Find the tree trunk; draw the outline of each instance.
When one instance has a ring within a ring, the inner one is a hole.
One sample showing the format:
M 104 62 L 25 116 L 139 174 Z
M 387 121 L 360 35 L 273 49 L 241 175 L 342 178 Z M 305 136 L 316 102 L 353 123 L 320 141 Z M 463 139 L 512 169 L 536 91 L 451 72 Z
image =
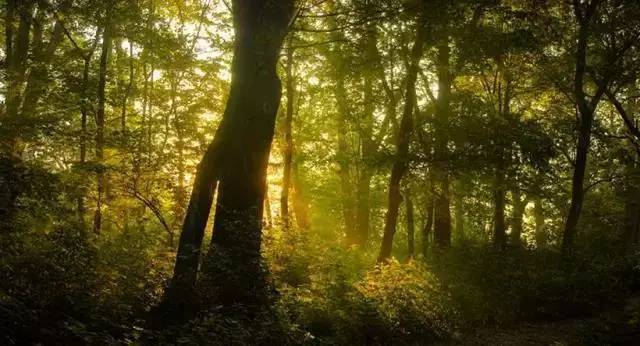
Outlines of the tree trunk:
M 5 23 L 5 80 L 4 85 L 6 89 L 5 96 L 5 113 L 2 120 L 3 133 L 0 137 L 0 230 L 8 231 L 14 228 L 14 222 L 16 214 L 16 202 L 21 192 L 22 183 L 20 178 L 21 162 L 19 146 L 20 129 L 19 122 L 19 108 L 21 101 L 21 91 L 25 81 L 26 66 L 30 43 L 30 33 L 33 19 L 32 14 L 33 2 L 25 1 L 8 0 L 6 4 Z M 15 32 L 15 22 L 18 17 L 19 23 Z
M 455 229 L 456 237 L 461 240 L 465 238 L 464 229 L 464 199 L 462 191 L 460 184 L 456 184 L 456 190 L 453 196 L 454 200 L 455 218 Z
M 338 144 L 337 153 L 337 158 L 341 191 L 341 198 L 347 243 L 352 244 L 355 238 L 355 218 L 353 202 L 353 189 L 350 175 L 351 167 L 348 149 L 348 145 L 346 136 L 347 132 L 347 127 L 346 118 L 349 113 L 347 103 L 346 90 L 344 84 L 344 72 L 342 68 L 338 68 L 336 84 L 336 98 L 338 106 L 338 122 L 337 126 L 338 136 L 337 140 Z
M 494 246 L 498 249 L 504 249 L 506 245 L 506 233 L 505 210 L 505 197 L 506 193 L 505 188 L 505 180 L 503 168 L 499 164 L 496 168 L 494 182 L 494 219 L 493 242 Z
M 102 47 L 100 60 L 99 79 L 97 89 L 97 99 L 98 101 L 96 115 L 96 145 L 95 152 L 96 160 L 99 165 L 97 173 L 97 204 L 94 216 L 93 229 L 96 234 L 100 234 L 102 227 L 102 205 L 104 197 L 106 184 L 106 178 L 105 174 L 106 168 L 104 164 L 104 148 L 105 112 L 106 92 L 107 74 L 109 59 L 112 47 L 112 37 L 111 8 L 107 8 L 105 18 Z
M 304 193 L 303 184 L 304 184 L 302 176 L 299 169 L 299 163 L 297 160 L 293 163 L 292 172 L 293 194 L 293 205 L 297 226 L 302 230 L 307 230 L 310 228 L 311 224 L 309 217 L 309 207 Z
M 623 240 L 626 254 L 630 254 L 637 248 L 640 241 L 640 165 L 638 161 L 640 159 L 640 155 L 633 155 L 631 158 L 627 158 L 625 165 L 625 190 L 624 194 L 625 200 L 625 218 Z
M 186 174 L 185 161 L 185 135 L 184 120 L 181 114 L 178 110 L 178 89 L 181 82 L 181 78 L 179 73 L 174 73 L 171 83 L 170 106 L 170 112 L 173 116 L 173 125 L 176 137 L 175 148 L 177 153 L 176 162 L 177 179 L 174 191 L 174 204 L 173 206 L 174 220 L 171 227 L 171 234 L 175 233 L 178 229 L 180 223 L 184 218 L 187 201 L 187 193 L 185 185 Z M 127 127 L 122 127 L 123 135 Z M 124 119 L 125 113 L 123 113 L 121 119 Z M 169 246 L 173 247 L 172 241 Z
M 355 244 L 362 248 L 366 247 L 369 237 L 370 219 L 371 205 L 370 207 L 371 185 L 372 174 L 370 168 L 365 166 L 369 163 L 363 162 L 358 179 L 357 189 L 356 210 L 356 219 Z
M 511 244 L 517 247 L 522 245 L 521 241 L 521 237 L 523 228 L 523 222 L 525 210 L 526 206 L 528 202 L 526 197 L 524 198 L 519 190 L 515 189 L 512 193 L 513 205 L 513 213 L 511 219 Z
M 81 128 L 80 133 L 80 164 L 82 165 L 86 164 L 87 143 L 88 138 L 87 129 L 87 125 L 89 110 L 87 92 L 89 85 L 90 71 L 91 63 L 99 37 L 100 32 L 96 29 L 96 34 L 91 47 L 87 52 L 81 52 L 83 55 L 83 62 L 84 62 L 81 88 L 79 97 L 80 97 Z M 80 222 L 84 225 L 84 217 L 86 210 L 84 201 L 85 189 L 86 188 L 82 187 L 77 200 L 77 211 Z
M 429 238 L 432 232 L 433 226 L 434 207 L 434 203 L 433 194 L 429 192 L 429 196 L 427 197 L 426 212 L 426 216 L 424 225 L 422 231 L 422 252 L 424 257 L 426 257 L 428 253 L 429 243 Z
M 545 231 L 545 224 L 544 209 L 542 204 L 542 200 L 539 196 L 534 199 L 534 209 L 533 211 L 534 215 L 535 229 L 535 233 L 536 247 L 538 248 L 546 246 L 547 242 L 547 237 Z
M 356 220 L 354 204 L 354 191 L 351 176 L 351 160 L 347 138 L 348 133 L 347 118 L 351 112 L 347 92 L 345 85 L 345 76 L 347 73 L 346 59 L 342 56 L 343 52 L 341 50 L 342 46 L 341 42 L 345 40 L 344 33 L 336 27 L 338 26 L 334 19 L 330 19 L 329 24 L 331 30 L 331 40 L 337 42 L 333 45 L 333 49 L 329 54 L 328 58 L 334 67 L 332 71 L 335 84 L 334 94 L 337 108 L 337 145 L 336 160 L 338 167 L 338 175 L 340 182 L 340 198 L 342 206 L 342 215 L 344 220 L 346 241 L 348 245 L 354 245 L 356 237 L 355 230 Z M 329 1 L 328 6 L 331 10 L 335 9 L 334 1 Z
M 195 288 L 202 240 L 213 197 L 215 186 L 218 181 L 218 193 L 214 224 L 214 230 L 207 265 L 202 272 L 212 284 L 209 303 L 227 305 L 241 302 L 246 306 L 265 303 L 268 298 L 260 253 L 263 208 L 266 186 L 266 173 L 281 91 L 281 84 L 276 72 L 279 51 L 293 13 L 293 0 L 275 2 L 264 0 L 250 2 L 233 0 L 233 11 L 235 37 L 231 89 L 222 121 L 198 168 L 195 181 L 180 240 L 173 279 L 165 294 L 160 311 L 168 318 L 183 319 L 193 313 Z
M 357 185 L 356 206 L 356 217 L 355 244 L 362 248 L 366 247 L 369 236 L 370 220 L 370 202 L 372 171 L 372 158 L 377 150 L 377 145 L 373 137 L 375 102 L 374 86 L 373 84 L 375 75 L 379 69 L 379 54 L 377 48 L 377 32 L 374 21 L 368 21 L 366 25 L 366 34 L 363 42 L 366 67 L 363 72 L 363 91 L 364 95 L 363 102 L 364 103 L 362 115 L 359 123 L 360 147 L 360 166 Z
M 590 27 L 597 8 L 598 2 L 588 3 L 586 10 L 583 5 L 576 1 L 573 6 L 578 20 L 578 32 L 573 93 L 576 100 L 579 115 L 578 134 L 578 139 L 572 184 L 571 204 L 564 228 L 561 252 L 562 261 L 567 262 L 573 250 L 580 215 L 584 199 L 584 181 L 588 155 L 591 139 L 592 125 L 595 115 L 595 110 L 606 86 L 599 86 L 594 95 L 590 99 L 585 91 L 584 83 L 587 67 L 587 50 Z
M 59 21 L 54 24 L 49 42 L 45 45 L 40 36 L 39 42 L 34 42 L 34 58 L 37 62 L 31 69 L 27 77 L 24 94 L 22 102 L 21 117 L 25 118 L 34 117 L 36 108 L 40 100 L 45 94 L 47 88 L 50 83 L 49 68 L 55 52 L 63 38 L 63 26 Z
M 383 237 L 381 247 L 378 258 L 378 262 L 385 262 L 390 258 L 393 244 L 393 240 L 396 230 L 399 206 L 401 202 L 400 185 L 402 179 L 408 167 L 409 161 L 408 153 L 410 141 L 413 129 L 413 114 L 416 101 L 415 85 L 419 68 L 419 62 L 423 54 L 425 32 L 423 18 L 421 14 L 416 33 L 416 38 L 411 51 L 411 59 L 408 67 L 405 88 L 405 102 L 399 128 L 395 155 L 389 184 L 388 201 L 388 208 L 385 219 L 385 223 Z
M 450 105 L 452 77 L 450 70 L 450 55 L 449 40 L 448 37 L 437 45 L 437 59 L 438 93 L 435 106 L 434 149 L 434 184 L 435 200 L 434 223 L 434 237 L 436 245 L 440 247 L 449 247 L 451 243 L 451 224 L 448 152 L 448 124 L 451 110 Z
M 25 81 L 30 44 L 30 34 L 33 21 L 32 15 L 34 2 L 11 0 L 7 2 L 7 15 L 6 20 L 9 24 L 5 30 L 7 36 L 11 34 L 12 37 L 6 37 L 7 41 L 6 44 L 7 48 L 6 75 L 7 80 L 6 91 L 6 116 L 9 123 L 15 125 L 17 119 L 22 98 L 22 89 Z M 8 146 L 7 150 L 12 154 L 15 149 L 17 139 L 9 138 L 8 144 L 2 143 Z M 17 30 L 14 38 L 13 29 L 16 14 L 20 18 Z M 19 134 L 18 129 L 14 129 L 17 136 Z
M 295 92 L 294 87 L 293 66 L 294 50 L 292 46 L 293 40 L 291 37 L 289 40 L 286 54 L 287 60 L 285 67 L 286 75 L 286 113 L 283 126 L 284 138 L 283 158 L 284 160 L 282 188 L 280 199 L 281 217 L 284 229 L 288 229 L 290 226 L 289 197 L 291 186 L 291 180 L 292 162 L 294 151 L 292 132 L 294 97 Z
M 413 258 L 415 254 L 415 240 L 414 236 L 415 232 L 414 213 L 413 202 L 411 198 L 410 190 L 408 187 L 405 192 L 406 219 L 407 225 L 407 231 L 408 253 L 408 257 Z
M 124 143 L 126 144 L 127 138 L 127 114 L 126 116 L 127 111 L 128 101 L 133 89 L 135 71 L 134 67 L 133 46 L 133 41 L 129 40 L 129 55 L 128 59 L 129 65 L 128 67 L 129 71 L 128 81 L 124 91 L 122 100 L 121 109 L 121 129 Z
M 271 205 L 269 193 L 268 184 L 265 189 L 264 208 L 265 215 L 264 218 L 264 227 L 265 229 L 269 229 L 273 226 L 273 222 Z

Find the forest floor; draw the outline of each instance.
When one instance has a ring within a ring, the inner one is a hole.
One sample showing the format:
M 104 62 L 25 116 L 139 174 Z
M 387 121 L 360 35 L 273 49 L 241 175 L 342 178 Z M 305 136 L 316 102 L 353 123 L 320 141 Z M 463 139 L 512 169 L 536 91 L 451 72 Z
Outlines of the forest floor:
M 635 295 L 627 300 L 623 306 L 619 306 L 598 314 L 589 318 L 572 319 L 550 322 L 533 322 L 521 323 L 510 327 L 492 328 L 484 328 L 474 331 L 468 335 L 461 335 L 458 340 L 451 344 L 464 346 L 471 345 L 499 345 L 503 346 L 552 345 L 556 346 L 569 345 L 638 345 L 640 341 L 639 317 L 637 313 L 640 306 L 640 295 Z

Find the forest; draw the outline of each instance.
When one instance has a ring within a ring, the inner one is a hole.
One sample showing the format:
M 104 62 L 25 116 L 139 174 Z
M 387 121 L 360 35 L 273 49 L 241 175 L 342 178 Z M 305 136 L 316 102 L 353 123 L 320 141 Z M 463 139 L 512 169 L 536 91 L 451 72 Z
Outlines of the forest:
M 4 345 L 639 345 L 640 337 L 640 0 L 2 0 L 0 48 L 0 343 Z

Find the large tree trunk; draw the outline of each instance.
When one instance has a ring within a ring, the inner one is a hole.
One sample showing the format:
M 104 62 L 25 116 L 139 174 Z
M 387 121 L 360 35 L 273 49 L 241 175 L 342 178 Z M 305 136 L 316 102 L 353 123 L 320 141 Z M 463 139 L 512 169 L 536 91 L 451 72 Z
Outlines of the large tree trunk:
M 198 168 L 195 181 L 180 240 L 173 279 L 165 294 L 161 310 L 167 317 L 180 319 L 188 316 L 193 310 L 196 279 L 203 236 L 217 181 L 219 187 L 209 261 L 203 272 L 212 284 L 209 303 L 226 305 L 236 303 L 248 305 L 264 303 L 267 298 L 266 285 L 260 256 L 263 204 L 266 187 L 266 172 L 281 90 L 281 84 L 276 72 L 279 51 L 293 13 L 293 0 L 275 2 L 267 0 L 246 1 L 234 0 L 233 5 L 234 26 L 236 33 L 232 66 L 232 82 L 226 109 L 221 123 Z
M 436 62 L 438 81 L 438 93 L 435 107 L 434 148 L 434 191 L 435 195 L 434 224 L 434 237 L 436 245 L 440 247 L 448 247 L 451 243 L 451 223 L 449 173 L 448 160 L 448 124 L 451 110 L 450 105 L 452 77 L 450 70 L 450 50 L 448 37 L 437 45 L 437 58 Z
M 106 92 L 107 75 L 108 65 L 112 47 L 112 37 L 111 8 L 107 8 L 105 18 L 102 47 L 100 59 L 99 77 L 97 89 L 97 102 L 98 100 L 96 115 L 96 145 L 95 152 L 96 160 L 99 165 L 97 173 L 97 203 L 94 216 L 93 229 L 96 234 L 100 233 L 102 228 L 102 204 L 105 196 L 106 180 L 104 161 L 104 148 L 105 114 Z
M 378 262 L 385 262 L 390 258 L 393 244 L 393 240 L 396 230 L 399 207 L 401 202 L 400 185 L 402 179 L 408 167 L 409 161 L 408 152 L 409 148 L 409 144 L 413 130 L 413 114 L 416 102 L 416 94 L 415 87 L 417 76 L 419 69 L 419 62 L 423 54 L 424 46 L 425 32 L 423 18 L 421 15 L 417 28 L 416 38 L 411 51 L 410 64 L 408 67 L 405 88 L 405 102 L 399 128 L 396 146 L 396 151 L 391 173 L 388 196 L 388 208 L 385 219 L 385 223 L 383 237 L 381 247 L 378 258 Z
M 236 0 L 233 5 L 236 40 L 232 70 L 233 82 L 225 116 L 229 117 L 229 140 L 226 144 L 221 167 L 219 189 L 210 254 L 212 262 L 209 274 L 216 285 L 215 300 L 222 305 L 238 303 L 250 304 L 264 302 L 267 298 L 266 285 L 261 258 L 261 248 L 263 201 L 266 188 L 266 174 L 270 149 L 274 134 L 275 121 L 281 95 L 281 83 L 275 70 L 282 42 L 287 32 L 293 11 L 293 0 L 275 2 L 268 0 L 247 2 Z
M 293 39 L 289 39 L 286 55 L 287 59 L 285 67 L 286 75 L 286 110 L 283 128 L 284 135 L 283 156 L 284 162 L 282 188 L 280 199 L 281 218 L 285 229 L 290 227 L 289 196 L 291 185 L 292 162 L 294 151 L 292 134 L 292 130 L 294 99 L 294 89 L 293 64 L 294 50 L 292 46 Z

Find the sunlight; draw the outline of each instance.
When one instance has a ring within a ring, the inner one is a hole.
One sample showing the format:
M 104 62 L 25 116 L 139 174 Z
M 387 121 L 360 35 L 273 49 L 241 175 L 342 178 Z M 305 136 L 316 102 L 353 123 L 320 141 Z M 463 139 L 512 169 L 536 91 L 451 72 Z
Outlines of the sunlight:
M 532 1 L 528 0 L 455 1 L 270 0 L 10 1 L 2 3 L 0 50 L 0 298 L 0 345 L 637 345 L 640 332 L 640 77 L 640 2 L 629 0 Z

